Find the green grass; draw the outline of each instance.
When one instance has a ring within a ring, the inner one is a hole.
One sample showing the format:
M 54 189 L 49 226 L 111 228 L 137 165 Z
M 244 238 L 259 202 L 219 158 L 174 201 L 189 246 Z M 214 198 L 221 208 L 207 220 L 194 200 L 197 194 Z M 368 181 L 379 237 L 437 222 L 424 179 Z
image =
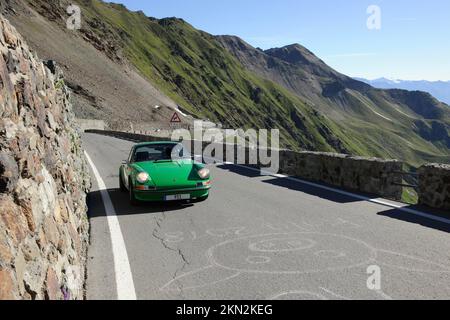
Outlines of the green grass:
M 403 190 L 402 197 L 402 201 L 405 203 L 413 205 L 417 205 L 418 203 L 418 195 L 416 191 L 414 189 L 410 188 L 404 188 Z

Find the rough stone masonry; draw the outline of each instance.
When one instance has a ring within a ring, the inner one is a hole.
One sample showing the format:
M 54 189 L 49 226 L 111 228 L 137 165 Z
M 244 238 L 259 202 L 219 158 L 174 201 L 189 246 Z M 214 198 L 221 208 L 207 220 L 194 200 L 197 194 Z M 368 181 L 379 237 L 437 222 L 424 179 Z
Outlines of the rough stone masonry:
M 74 120 L 69 94 L 59 70 L 53 62 L 43 63 L 28 47 L 22 38 L 4 17 L 0 16 L 0 203 L 0 299 L 82 299 L 84 294 L 85 264 L 88 239 L 88 228 L 86 196 L 90 184 L 79 135 L 73 126 Z
M 447 211 L 450 211 L 450 165 L 440 164 L 430 164 L 422 166 L 419 170 L 419 203 L 422 205 Z

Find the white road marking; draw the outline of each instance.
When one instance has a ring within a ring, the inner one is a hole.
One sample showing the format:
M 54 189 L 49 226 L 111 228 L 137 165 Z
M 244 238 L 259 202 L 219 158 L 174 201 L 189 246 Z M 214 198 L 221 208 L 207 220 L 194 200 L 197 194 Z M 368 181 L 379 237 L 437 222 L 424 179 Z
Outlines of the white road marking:
M 276 300 L 284 296 L 295 295 L 301 295 L 308 296 L 311 298 L 315 297 L 314 298 L 314 300 L 329 300 L 328 298 L 321 294 L 309 291 L 297 290 L 295 291 L 291 291 L 283 292 L 269 298 L 268 300 Z
M 393 300 L 393 298 L 385 293 L 381 290 L 375 290 L 376 293 L 384 299 L 387 300 Z
M 118 218 L 105 184 L 93 162 L 89 155 L 88 155 L 86 151 L 84 153 L 96 179 L 102 197 L 110 232 L 112 247 L 114 262 L 114 266 L 118 300 L 137 300 L 131 269 L 126 248 Z
M 274 174 L 270 172 L 238 164 L 232 164 L 232 165 L 254 171 L 259 172 L 263 175 L 286 179 L 310 186 L 329 191 L 361 200 L 362 200 L 396 209 L 403 212 L 418 216 L 450 225 L 450 219 L 442 217 L 437 216 L 417 210 L 408 208 L 405 208 L 406 204 L 397 204 L 389 201 L 385 199 L 377 198 L 376 199 L 361 195 L 349 192 L 335 188 L 326 186 L 316 183 L 311 182 L 285 175 L 281 174 Z
M 351 299 L 333 292 L 332 291 L 322 287 L 320 287 L 320 289 L 332 295 L 337 298 L 344 300 L 351 300 Z

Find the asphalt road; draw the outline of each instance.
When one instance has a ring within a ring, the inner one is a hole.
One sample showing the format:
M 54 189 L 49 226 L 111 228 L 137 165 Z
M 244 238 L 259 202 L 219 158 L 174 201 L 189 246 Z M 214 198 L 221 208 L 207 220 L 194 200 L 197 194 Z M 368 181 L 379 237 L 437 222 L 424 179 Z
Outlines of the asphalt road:
M 91 237 L 88 268 L 87 299 L 111 299 L 124 298 L 123 291 L 138 299 L 450 299 L 450 224 L 421 217 L 387 206 L 306 185 L 299 181 L 269 176 L 263 177 L 250 169 L 229 165 L 212 165 L 213 187 L 209 201 L 196 204 L 148 204 L 137 207 L 129 206 L 127 195 L 118 191 L 118 170 L 122 160 L 127 158 L 132 142 L 87 133 L 83 137 L 85 149 L 104 183 L 113 206 L 105 206 L 97 180 L 93 174 L 93 188 L 89 198 Z

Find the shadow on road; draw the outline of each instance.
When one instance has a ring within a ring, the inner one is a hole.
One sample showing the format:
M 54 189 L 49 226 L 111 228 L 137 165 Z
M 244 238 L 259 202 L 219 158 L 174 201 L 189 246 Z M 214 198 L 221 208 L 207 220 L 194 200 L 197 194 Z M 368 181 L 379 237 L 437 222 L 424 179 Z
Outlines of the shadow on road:
M 222 165 L 218 165 L 217 168 L 241 175 L 246 177 L 253 178 L 259 177 L 261 176 L 259 172 L 251 168 L 246 168 L 241 166 L 224 164 Z
M 416 224 L 420 225 L 425 227 L 434 229 L 449 233 L 450 231 L 450 225 L 443 222 L 436 221 L 426 217 L 423 217 L 399 210 L 400 209 L 392 209 L 378 213 L 378 215 L 388 217 L 394 219 Z M 432 211 L 429 209 L 418 206 L 409 206 L 408 209 L 417 210 L 417 211 L 426 212 L 432 215 L 445 218 L 450 220 L 450 215 L 442 212 Z
M 193 204 L 183 202 L 163 203 L 159 202 L 153 203 L 143 203 L 137 206 L 131 206 L 129 202 L 128 193 L 124 193 L 117 189 L 107 189 L 117 215 L 120 216 L 127 215 L 150 214 L 165 212 L 169 212 L 180 211 L 193 206 Z M 106 214 L 100 191 L 89 192 L 88 196 L 89 218 L 106 216 Z
M 345 203 L 358 202 L 362 200 L 353 197 L 344 195 L 336 192 L 330 191 L 317 187 L 312 186 L 295 181 L 291 179 L 283 178 L 275 178 L 270 180 L 264 181 L 266 183 L 300 192 L 310 195 L 318 197 L 322 199 L 339 203 Z
M 362 201 L 360 199 L 335 192 L 326 190 L 322 188 L 308 185 L 301 182 L 286 178 L 279 178 L 273 177 L 269 180 L 262 181 L 262 182 L 276 186 L 285 188 L 321 198 L 330 201 L 338 203 L 349 203 Z M 423 217 L 397 209 L 390 209 L 377 214 L 381 216 L 385 216 L 390 218 L 420 225 L 445 232 L 450 232 L 450 225 L 446 223 L 437 221 L 426 217 Z M 251 168 L 246 168 L 241 166 L 231 165 L 220 165 L 216 167 L 221 169 L 247 177 L 252 178 L 262 177 L 258 172 Z M 443 212 L 417 206 L 410 206 L 405 208 L 427 213 L 434 216 L 450 219 L 450 214 Z M 351 191 L 353 193 L 370 198 L 371 198 L 371 195 L 364 194 Z M 377 196 L 373 196 L 374 198 L 378 198 Z
M 285 178 L 272 178 L 274 179 L 263 181 L 263 182 L 277 186 L 287 188 L 296 191 L 315 196 L 327 200 L 339 203 L 344 203 L 357 202 L 362 200 L 356 198 L 344 195 L 334 192 L 325 190 L 321 188 L 316 187 L 307 185 L 300 182 Z M 252 178 L 261 177 L 258 171 L 256 171 L 253 169 L 240 166 L 232 165 L 221 165 L 216 167 L 221 169 L 247 177 Z

